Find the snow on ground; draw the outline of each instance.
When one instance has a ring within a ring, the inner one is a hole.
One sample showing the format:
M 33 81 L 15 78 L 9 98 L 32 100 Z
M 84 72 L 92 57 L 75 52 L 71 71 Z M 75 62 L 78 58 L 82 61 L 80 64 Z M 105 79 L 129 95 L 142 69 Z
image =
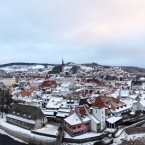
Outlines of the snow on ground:
M 52 70 L 54 66 L 50 65 L 45 66 L 47 67 L 46 69 L 44 65 L 11 65 L 13 66 L 9 66 L 0 68 L 1 69 L 7 72 L 11 72 L 22 71 L 37 70 L 40 69 L 44 69 L 48 71 L 51 71 Z
M 131 140 L 137 140 L 138 138 L 142 138 L 142 140 L 145 136 L 145 133 L 139 133 L 141 134 L 137 134 L 127 135 L 127 139 L 128 141 Z
M 47 65 L 47 69 L 52 70 L 54 66 L 52 65 Z
M 34 65 L 30 67 L 33 69 L 41 69 L 45 68 L 44 65 Z
M 82 70 L 88 71 L 92 71 L 92 67 L 82 66 L 84 65 L 79 65 Z
M 88 142 L 84 143 L 65 143 L 65 142 L 61 144 L 64 145 L 94 145 L 94 144 L 96 141 L 92 142 Z
M 120 144 L 124 141 L 128 141 L 128 144 L 130 144 L 129 141 L 135 142 L 135 141 L 139 140 L 143 143 L 141 144 L 143 145 L 143 144 L 145 141 L 145 133 L 138 134 L 134 134 L 130 135 L 126 134 L 124 130 L 120 137 L 114 139 L 113 144 L 110 145 L 113 145 Z M 133 144 L 132 142 L 131 144 Z
M 64 138 L 68 138 L 77 139 L 82 139 L 91 137 L 100 136 L 101 134 L 102 133 L 89 132 L 83 134 L 78 136 L 72 137 L 66 132 L 65 131 L 65 135 Z
M 37 132 L 45 134 L 55 135 L 59 132 L 58 131 L 57 129 L 59 128 L 59 125 L 53 125 L 55 124 L 51 125 L 53 124 L 47 124 L 46 126 L 40 129 L 34 130 Z
M 124 140 L 129 141 L 135 141 L 139 139 L 140 141 L 144 142 L 145 138 L 145 133 L 137 134 L 135 134 L 129 135 L 125 133 L 127 132 L 123 131 L 119 137 L 115 138 L 114 139 L 112 144 L 110 145 L 117 145 L 121 144 Z
M 72 66 L 65 66 L 64 69 L 66 71 L 70 71 L 72 68 Z
M 24 67 L 22 68 L 18 68 L 6 67 L 2 67 L 4 68 L 0 68 L 1 69 L 7 72 L 11 72 L 20 71 L 27 71 L 28 69 Z
M 6 122 L 6 118 L 2 118 L 4 119 L 0 119 L 0 129 L 12 136 L 19 139 L 24 141 L 25 142 L 26 142 L 38 145 L 42 144 L 45 145 L 54 145 L 56 140 L 55 138 L 48 137 L 37 135 L 30 132 L 32 131 L 24 129 L 20 127 L 10 124 Z M 51 133 L 51 130 L 50 131 Z
M 122 133 L 124 129 L 119 129 L 115 135 L 117 137 Z
M 123 131 L 121 135 L 117 138 L 114 138 L 113 143 L 110 145 L 116 145 L 121 144 L 123 140 L 127 137 L 127 134 Z

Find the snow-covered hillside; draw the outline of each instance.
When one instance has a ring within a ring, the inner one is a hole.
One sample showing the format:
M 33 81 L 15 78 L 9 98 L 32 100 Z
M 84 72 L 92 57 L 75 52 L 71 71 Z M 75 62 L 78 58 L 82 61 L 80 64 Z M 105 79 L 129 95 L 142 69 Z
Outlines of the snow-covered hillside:
M 69 72 L 71 74 L 82 74 L 88 76 L 94 76 L 102 74 L 104 75 L 105 73 L 108 74 L 120 72 L 129 72 L 127 68 L 128 67 L 115 67 L 99 65 L 100 64 L 94 63 L 79 64 L 73 63 L 72 62 L 70 63 L 65 64 L 64 69 L 65 72 Z M 3 70 L 8 73 L 19 72 L 21 72 L 45 74 L 52 70 L 56 65 L 55 64 L 49 65 L 51 64 L 43 64 L 25 63 L 10 63 L 12 64 L 8 64 L 0 65 L 0 70 Z
M 39 69 L 43 70 L 47 70 L 51 71 L 52 70 L 54 66 L 50 65 L 44 65 L 46 66 L 42 65 L 10 65 L 12 66 L 1 67 L 0 69 L 5 71 L 8 72 L 18 72 L 19 71 L 24 72 L 32 70 L 41 70 Z

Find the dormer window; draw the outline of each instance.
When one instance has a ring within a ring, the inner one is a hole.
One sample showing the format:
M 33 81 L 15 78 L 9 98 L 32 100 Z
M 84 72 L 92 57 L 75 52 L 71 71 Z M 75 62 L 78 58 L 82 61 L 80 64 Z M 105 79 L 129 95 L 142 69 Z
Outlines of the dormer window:
M 30 116 L 29 114 L 28 119 L 30 119 L 31 115 Z
M 19 116 L 19 113 L 17 113 L 17 116 Z
M 15 112 L 15 111 L 13 111 L 12 113 L 14 116 Z
M 26 114 L 24 114 L 23 116 L 25 119 L 26 115 Z
M 116 105 L 116 109 L 119 109 L 118 105 L 117 107 Z

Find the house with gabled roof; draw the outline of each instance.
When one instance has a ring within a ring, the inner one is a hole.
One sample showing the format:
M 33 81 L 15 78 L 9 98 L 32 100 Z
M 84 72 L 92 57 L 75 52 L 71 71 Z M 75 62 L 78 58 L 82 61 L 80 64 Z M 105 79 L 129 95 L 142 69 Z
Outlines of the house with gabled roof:
M 6 117 L 6 121 L 9 123 L 13 124 L 17 126 L 19 126 L 26 129 L 32 130 L 41 128 L 46 125 L 47 121 L 46 117 L 44 115 L 39 107 L 30 106 L 26 105 L 18 104 L 13 104 Z
M 28 97 L 28 99 L 31 95 L 31 93 L 27 91 L 21 91 L 19 90 L 12 93 L 12 98 L 13 102 L 18 103 L 25 103 L 25 99 L 23 99 Z
M 91 121 L 87 114 L 85 109 L 84 106 L 80 106 L 77 108 L 76 109 L 75 113 L 68 117 L 64 119 L 65 129 L 67 133 L 68 133 L 72 136 L 76 136 L 87 132 L 91 130 Z

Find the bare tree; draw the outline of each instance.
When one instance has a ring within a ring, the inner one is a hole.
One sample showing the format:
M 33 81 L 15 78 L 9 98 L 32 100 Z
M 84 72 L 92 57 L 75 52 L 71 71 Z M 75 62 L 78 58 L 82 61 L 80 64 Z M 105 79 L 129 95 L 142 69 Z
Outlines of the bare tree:
M 0 88 L 0 108 L 2 119 L 3 117 L 3 112 L 8 113 L 8 111 L 10 107 L 11 102 L 12 102 L 9 90 L 9 88 Z
M 0 108 L 2 119 L 3 117 L 4 105 L 4 89 L 1 88 L 0 91 Z

